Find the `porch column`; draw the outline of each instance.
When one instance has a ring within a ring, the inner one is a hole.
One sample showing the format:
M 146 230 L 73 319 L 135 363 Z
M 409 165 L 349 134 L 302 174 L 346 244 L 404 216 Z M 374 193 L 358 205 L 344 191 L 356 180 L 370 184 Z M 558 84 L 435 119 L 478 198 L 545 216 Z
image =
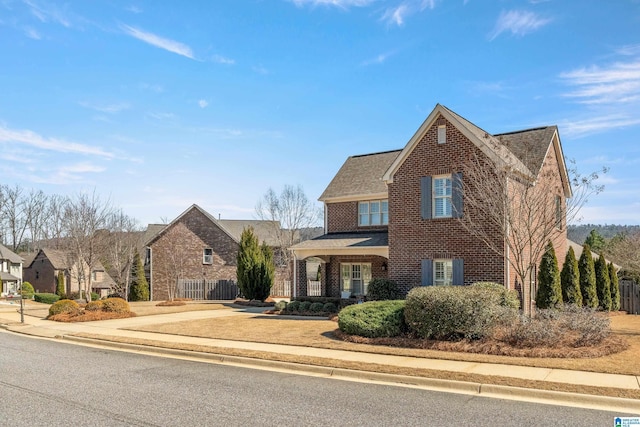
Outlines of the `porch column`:
M 306 269 L 306 260 L 296 260 L 296 268 L 297 272 L 296 281 L 296 296 L 308 296 L 308 285 Z

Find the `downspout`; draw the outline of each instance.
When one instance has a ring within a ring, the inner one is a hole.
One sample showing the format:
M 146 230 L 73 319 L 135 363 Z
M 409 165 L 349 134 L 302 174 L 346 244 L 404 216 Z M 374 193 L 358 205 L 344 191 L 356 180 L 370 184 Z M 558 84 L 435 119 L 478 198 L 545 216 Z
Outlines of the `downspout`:
M 297 257 L 295 251 L 291 251 L 293 252 L 293 290 L 292 294 L 294 300 L 297 296 Z
M 505 252 L 506 260 L 505 258 L 506 266 L 506 275 L 505 282 L 507 289 L 510 289 L 510 260 L 509 262 L 510 256 L 510 251 L 508 241 L 505 239 L 509 239 L 509 223 L 506 218 L 504 218 L 505 224 L 506 234 L 504 243 L 505 247 Z M 508 175 L 506 178 L 507 190 L 508 192 L 509 180 Z M 514 288 L 515 290 L 515 285 Z
M 328 221 L 327 208 L 327 204 L 328 203 L 324 202 L 324 208 L 323 212 L 324 216 L 324 234 L 327 234 L 328 230 Z
M 149 300 L 153 302 L 153 287 L 152 282 L 153 284 L 153 256 L 151 247 L 149 247 L 149 269 L 150 273 L 149 280 Z

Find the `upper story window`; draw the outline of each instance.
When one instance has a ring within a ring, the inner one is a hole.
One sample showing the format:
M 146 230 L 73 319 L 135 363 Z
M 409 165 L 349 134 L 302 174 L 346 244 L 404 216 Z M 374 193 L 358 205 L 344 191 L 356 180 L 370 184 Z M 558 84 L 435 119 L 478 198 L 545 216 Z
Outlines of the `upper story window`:
M 562 229 L 562 201 L 560 196 L 556 196 L 555 199 L 555 214 L 556 226 L 558 229 Z
M 203 264 L 212 264 L 213 262 L 213 249 L 211 248 L 205 248 L 203 251 Z
M 437 133 L 438 140 L 438 144 L 445 144 L 446 142 L 446 125 L 439 125 L 438 128 L 438 135 Z
M 388 200 L 379 200 L 375 201 L 366 201 L 358 203 L 358 226 L 369 226 L 388 225 Z
M 445 175 L 443 176 L 437 176 L 433 178 L 433 194 L 434 218 L 446 218 L 452 216 L 452 182 L 451 175 Z

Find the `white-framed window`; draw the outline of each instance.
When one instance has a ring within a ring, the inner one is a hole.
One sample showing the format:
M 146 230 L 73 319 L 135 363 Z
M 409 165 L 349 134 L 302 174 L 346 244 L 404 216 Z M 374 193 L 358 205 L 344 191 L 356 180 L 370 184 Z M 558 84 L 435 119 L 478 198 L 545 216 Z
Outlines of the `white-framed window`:
M 388 211 L 388 200 L 378 200 L 374 201 L 364 201 L 358 203 L 358 226 L 369 226 L 388 225 L 389 216 Z
M 446 125 L 439 125 L 438 128 L 438 135 L 437 133 L 438 140 L 438 144 L 445 144 L 446 142 Z
M 452 216 L 452 180 L 451 175 L 433 176 L 433 218 L 447 218 Z
M 556 196 L 555 199 L 555 214 L 556 226 L 558 229 L 562 229 L 562 201 L 560 196 Z
M 203 251 L 203 264 L 212 264 L 213 262 L 213 249 L 211 248 L 205 248 Z
M 433 284 L 439 286 L 452 285 L 453 281 L 453 261 L 450 259 L 441 259 L 433 261 L 433 273 L 434 275 L 433 280 Z
M 371 263 L 341 263 L 341 292 L 346 291 L 358 295 L 366 295 L 368 290 L 368 286 L 371 279 Z

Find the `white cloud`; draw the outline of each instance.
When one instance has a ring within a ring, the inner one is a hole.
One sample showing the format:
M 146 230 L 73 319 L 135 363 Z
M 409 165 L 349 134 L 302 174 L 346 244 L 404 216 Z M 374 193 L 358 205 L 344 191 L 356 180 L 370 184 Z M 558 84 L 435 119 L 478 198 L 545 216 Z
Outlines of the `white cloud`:
M 361 65 L 364 66 L 375 65 L 384 63 L 388 58 L 394 54 L 394 52 L 386 52 L 388 53 L 383 53 L 362 62 Z
M 86 108 L 92 109 L 101 112 L 105 113 L 114 114 L 119 112 L 130 108 L 130 105 L 127 103 L 110 104 L 102 105 L 96 105 L 85 102 L 79 102 L 80 105 Z
M 53 22 L 60 24 L 67 28 L 71 27 L 71 23 L 66 13 L 60 10 L 57 6 L 48 4 L 44 5 L 43 3 L 30 0 L 22 0 L 29 8 L 32 14 L 39 20 L 44 23 Z
M 145 83 L 142 83 L 139 85 L 140 89 L 147 90 L 157 93 L 161 93 L 164 91 L 164 87 L 162 85 Z
M 403 0 L 401 3 L 386 9 L 380 20 L 385 22 L 389 25 L 395 25 L 400 26 L 404 25 L 407 17 L 416 13 L 424 11 L 426 9 L 434 9 L 436 4 L 436 0 Z
M 264 75 L 269 74 L 269 70 L 260 64 L 261 65 L 253 66 L 252 69 L 253 71 L 259 74 L 260 74 Z
M 615 115 L 600 116 L 598 115 L 576 120 L 569 120 L 561 122 L 560 126 L 564 135 L 577 138 L 609 130 L 633 126 L 640 124 L 640 117 L 635 117 L 624 114 L 613 114 Z
M 209 105 L 208 101 L 204 100 L 205 99 L 200 99 L 198 102 L 199 107 L 203 109 L 205 108 Z
M 41 39 L 41 35 L 34 29 L 30 27 L 26 27 L 24 30 L 27 37 L 28 37 L 35 40 L 39 40 Z
M 367 6 L 377 0 L 289 0 L 294 4 L 299 7 L 308 5 L 313 6 L 332 6 L 345 9 L 352 6 L 357 7 L 363 7 Z
M 194 55 L 190 47 L 183 43 L 162 37 L 152 33 L 141 30 L 137 28 L 126 25 L 120 25 L 125 32 L 125 33 L 133 37 L 151 45 L 168 51 L 191 59 L 195 59 Z
M 492 40 L 494 39 L 504 32 L 510 32 L 514 35 L 523 36 L 532 32 L 546 25 L 552 21 L 550 18 L 544 18 L 537 14 L 532 12 L 526 11 L 510 10 L 512 11 L 502 11 L 497 21 L 493 30 L 490 34 L 489 39 Z
M 615 104 L 636 102 L 640 100 L 640 57 L 630 62 L 619 62 L 605 67 L 593 66 L 563 73 L 559 76 L 566 80 L 568 84 L 577 88 L 570 92 L 564 94 L 564 96 L 577 99 L 584 104 Z
M 212 58 L 213 61 L 220 64 L 232 65 L 235 64 L 235 60 L 230 58 L 225 57 L 220 55 L 214 55 Z
M 114 154 L 104 150 L 99 147 L 94 147 L 89 145 L 66 141 L 61 139 L 44 137 L 30 130 L 16 130 L 10 129 L 5 126 L 0 124 L 0 142 L 5 142 L 13 144 L 21 144 L 41 149 L 64 153 L 71 153 L 87 155 L 93 155 L 108 158 L 115 158 Z
M 127 7 L 126 6 L 125 10 L 135 14 L 139 14 L 143 12 L 143 10 L 139 7 L 135 5 L 131 5 Z

